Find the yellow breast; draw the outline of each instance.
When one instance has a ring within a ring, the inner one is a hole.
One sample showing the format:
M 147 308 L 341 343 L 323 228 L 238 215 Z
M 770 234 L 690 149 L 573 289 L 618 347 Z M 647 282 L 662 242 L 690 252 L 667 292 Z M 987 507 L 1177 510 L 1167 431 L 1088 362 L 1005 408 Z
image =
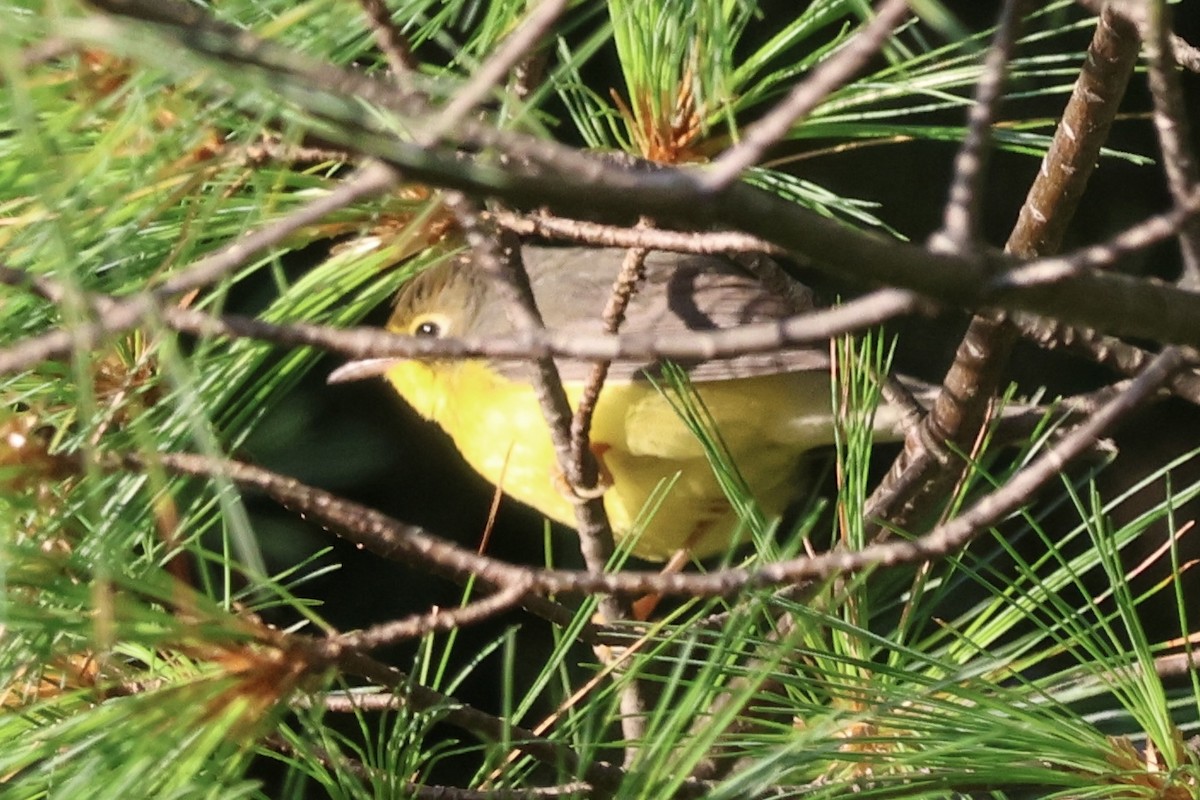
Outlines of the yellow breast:
M 606 385 L 596 406 L 591 439 L 612 482 L 603 499 L 617 540 L 636 534 L 633 553 L 648 560 L 663 560 L 685 545 L 700 557 L 724 551 L 739 532 L 738 519 L 727 502 L 701 446 L 664 397 L 650 384 L 625 382 Z M 481 361 L 432 364 L 402 361 L 386 373 L 390 383 L 420 414 L 442 426 L 470 465 L 511 496 L 568 525 L 574 525 L 574 507 L 562 491 L 562 481 L 546 426 L 531 385 L 505 379 Z M 825 374 L 809 372 L 780 374 L 696 384 L 697 392 L 715 419 L 723 441 L 765 514 L 777 516 L 796 495 L 798 459 L 803 451 L 828 442 L 829 382 Z M 665 483 L 672 483 L 643 527 L 637 524 L 650 500 Z M 579 386 L 567 386 L 573 408 L 578 398 Z M 813 417 L 825 417 L 825 424 L 813 424 Z

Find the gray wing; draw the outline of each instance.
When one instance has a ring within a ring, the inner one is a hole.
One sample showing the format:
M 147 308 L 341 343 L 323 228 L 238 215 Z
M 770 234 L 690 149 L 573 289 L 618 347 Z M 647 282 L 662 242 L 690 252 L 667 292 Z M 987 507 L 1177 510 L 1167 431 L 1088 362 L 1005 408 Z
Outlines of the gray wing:
M 722 256 L 652 252 L 645 261 L 646 277 L 631 301 L 621 331 L 625 333 L 660 333 L 683 334 L 689 331 L 708 331 L 777 320 L 813 308 L 808 290 L 771 291 L 762 280 L 743 267 Z M 617 248 L 550 248 L 525 246 L 521 253 L 547 327 L 564 333 L 595 334 L 602 332 L 601 314 L 627 251 Z M 674 360 L 697 382 L 779 373 L 829 369 L 829 357 L 827 348 L 808 347 L 775 353 L 705 361 Z M 635 380 L 660 374 L 662 361 L 624 361 L 612 363 L 609 374 L 612 380 Z M 582 380 L 589 373 L 591 362 L 559 358 L 558 364 L 564 380 Z

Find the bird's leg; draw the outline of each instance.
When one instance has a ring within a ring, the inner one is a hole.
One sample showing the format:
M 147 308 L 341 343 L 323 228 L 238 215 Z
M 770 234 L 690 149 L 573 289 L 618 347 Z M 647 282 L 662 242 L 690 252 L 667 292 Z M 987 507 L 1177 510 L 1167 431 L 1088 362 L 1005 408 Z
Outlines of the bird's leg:
M 613 477 L 605 465 L 603 456 L 612 446 L 603 443 L 593 442 L 589 446 L 596 460 L 598 473 L 596 485 L 591 487 L 580 487 L 572 485 L 565 474 L 560 470 L 556 470 L 554 478 L 555 485 L 559 492 L 573 502 L 586 501 L 601 497 L 613 484 Z

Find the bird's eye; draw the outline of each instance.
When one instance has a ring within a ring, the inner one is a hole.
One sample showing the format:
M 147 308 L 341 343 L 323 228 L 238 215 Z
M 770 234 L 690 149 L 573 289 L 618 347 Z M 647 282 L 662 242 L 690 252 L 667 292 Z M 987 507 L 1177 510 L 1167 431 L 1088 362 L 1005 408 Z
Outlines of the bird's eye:
M 441 336 L 443 332 L 443 325 L 437 321 L 429 319 L 422 319 L 414 322 L 411 329 L 412 335 L 422 337 L 436 338 Z

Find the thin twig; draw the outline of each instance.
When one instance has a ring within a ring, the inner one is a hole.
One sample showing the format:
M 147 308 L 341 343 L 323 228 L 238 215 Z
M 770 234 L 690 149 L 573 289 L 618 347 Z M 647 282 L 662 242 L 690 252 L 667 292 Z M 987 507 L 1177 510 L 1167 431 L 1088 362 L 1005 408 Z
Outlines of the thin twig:
M 461 159 L 445 160 L 437 154 L 415 149 L 402 142 L 359 131 L 351 145 L 394 162 L 417 177 L 522 204 L 546 204 L 563 211 L 617 217 L 627 214 L 631 203 L 656 219 L 686 218 L 696 225 L 718 219 L 778 244 L 818 268 L 837 277 L 912 289 L 940 303 L 973 308 L 997 307 L 1030 311 L 1117 335 L 1139 336 L 1176 344 L 1200 345 L 1200 329 L 1193 322 L 1200 314 L 1200 296 L 1129 276 L 1084 270 L 1049 285 L 1024 291 L 998 290 L 993 278 L 1012 265 L 1012 260 L 990 252 L 967 256 L 931 253 L 925 249 L 848 227 L 740 181 L 717 195 L 702 195 L 695 169 L 670 168 L 649 172 L 593 161 L 585 168 L 577 159 L 559 157 L 557 149 L 531 143 L 523 155 L 544 159 L 539 165 L 514 163 L 503 171 Z
M 685 334 L 565 334 L 550 330 L 523 333 L 489 339 L 448 337 L 436 340 L 394 334 L 374 328 L 343 329 L 304 323 L 274 324 L 236 315 L 213 316 L 196 310 L 163 308 L 164 322 L 175 330 L 197 334 L 256 338 L 287 345 L 310 345 L 358 359 L 477 357 L 512 360 L 557 356 L 587 360 L 705 360 L 781 350 L 787 347 L 804 345 L 860 330 L 928 308 L 911 293 L 886 288 L 832 309 L 787 317 L 779 321 L 711 331 L 690 331 Z M 372 373 L 351 370 L 344 379 L 356 379 Z M 384 364 L 366 364 L 364 370 L 380 370 Z M 0 368 L 10 362 L 0 349 Z
M 791 90 L 787 97 L 747 130 L 741 142 L 726 152 L 705 171 L 701 180 L 703 190 L 715 194 L 733 183 L 744 171 L 758 162 L 766 151 L 785 137 L 795 122 L 809 113 L 834 91 L 847 82 L 877 54 L 894 31 L 909 14 L 908 0 L 883 0 L 875 10 L 874 17 L 841 47 L 813 70 L 804 80 Z
M 967 132 L 956 154 L 952 181 L 944 211 L 942 229 L 930 240 L 931 247 L 958 253 L 967 253 L 978 246 L 979 212 L 982 202 L 986 168 L 992 144 L 992 126 L 1002 99 L 1007 76 L 1007 69 L 1013 55 L 1022 5 L 1021 0 L 1006 0 L 996 32 L 987 53 L 972 105 L 967 113 Z
M 1000 489 L 983 498 L 953 520 L 938 526 L 916 541 L 925 552 L 955 552 L 980 531 L 993 525 L 1028 502 L 1039 487 L 1062 472 L 1068 462 L 1090 449 L 1095 441 L 1123 417 L 1151 397 L 1185 362 L 1184 354 L 1178 348 L 1168 348 L 1156 357 L 1138 377 L 1082 424 L 1066 435 L 1053 447 L 1015 475 Z M 876 547 L 889 547 L 893 545 L 874 545 L 859 552 L 864 553 Z
M 414 800 L 569 800 L 609 795 L 600 793 L 587 782 L 574 782 L 559 786 L 520 788 L 491 788 L 476 790 L 440 785 L 416 784 L 407 781 L 403 786 L 403 796 L 410 797 Z
M 344 646 L 366 651 L 436 632 L 445 631 L 476 624 L 520 604 L 526 592 L 526 587 L 518 582 L 503 587 L 487 597 L 458 607 L 444 609 L 438 608 L 402 619 L 372 626 L 363 630 L 337 636 L 339 643 Z
M 524 236 L 538 236 L 546 239 L 569 241 L 601 247 L 642 248 L 652 250 L 694 254 L 763 253 L 782 256 L 785 252 L 776 245 L 737 231 L 676 231 L 659 228 L 624 227 L 581 220 L 555 217 L 544 212 L 520 215 L 507 211 L 492 212 L 498 224 Z
M 1200 669 L 1200 650 L 1193 649 L 1188 652 L 1179 653 L 1156 657 L 1153 662 L 1156 674 L 1160 677 L 1172 677 L 1189 674 Z
M 356 359 L 375 357 L 374 374 L 379 373 L 391 358 L 429 359 L 475 357 L 524 361 L 542 354 L 585 359 L 639 360 L 716 358 L 776 350 L 781 346 L 806 344 L 853 332 L 920 309 L 913 295 L 895 290 L 882 290 L 841 307 L 788 318 L 782 322 L 718 331 L 698 331 L 688 338 L 632 336 L 567 338 L 550 331 L 537 335 L 481 340 L 448 338 L 436 339 L 400 336 L 375 328 L 344 329 L 301 323 L 276 324 L 237 315 L 215 316 L 196 310 L 165 306 L 145 317 L 132 317 L 117 298 L 89 294 L 103 331 L 112 334 L 161 318 L 171 329 L 196 335 L 252 338 L 290 346 L 311 346 Z M 1044 340 L 1041 326 L 1022 330 L 1046 349 L 1064 348 L 1125 375 L 1135 375 L 1153 355 L 1149 351 L 1084 329 L 1062 328 L 1061 335 Z M 71 352 L 65 331 L 55 330 L 0 351 L 0 370 L 18 371 Z M 27 287 L 55 303 L 62 297 L 60 284 L 52 279 L 0 266 L 0 283 Z M 1184 370 L 1170 381 L 1169 389 L 1184 400 L 1200 405 L 1200 373 Z M 348 371 L 347 380 L 366 375 L 357 368 Z M 1104 251 L 1098 245 L 1083 252 Z
M 1171 11 L 1165 2 L 1146 3 L 1147 25 L 1142 35 L 1148 64 L 1148 81 L 1154 105 L 1153 117 L 1169 191 L 1177 206 L 1184 205 L 1200 186 L 1200 167 L 1190 143 L 1191 134 L 1183 93 L 1169 41 Z M 1180 230 L 1179 239 L 1183 267 L 1179 285 L 1192 290 L 1200 289 L 1200 218 L 1193 218 Z
M 581 391 L 571 423 L 570 435 L 572 456 L 568 478 L 577 489 L 587 493 L 603 490 L 598 469 L 598 457 L 586 458 L 583 452 L 589 448 L 589 434 L 595 408 L 606 379 L 611 361 L 601 360 L 594 363 Z M 624 320 L 626 308 L 644 277 L 644 264 L 648 251 L 641 248 L 632 248 L 627 251 L 609 297 L 601 314 L 604 333 L 616 334 Z M 650 222 L 644 218 L 639 223 L 639 227 L 650 228 Z
M 279 753 L 291 756 L 298 756 L 308 761 L 313 760 L 336 773 L 347 773 L 362 781 L 361 787 L 365 790 L 373 774 L 378 774 L 379 770 L 369 767 L 359 759 L 350 757 L 340 752 L 334 753 L 310 741 L 306 741 L 302 748 L 295 745 L 277 732 L 272 732 L 263 738 L 262 744 Z
M 435 143 L 458 125 L 469 112 L 483 101 L 497 84 L 545 38 L 568 5 L 567 0 L 542 0 L 485 62 L 473 71 L 468 82 L 456 92 L 443 109 L 419 135 L 419 140 L 426 145 Z
M 1049 350 L 1061 349 L 1109 368 L 1121 375 L 1131 376 L 1140 372 L 1153 356 L 1153 352 L 1112 337 L 1103 336 L 1084 329 L 1066 328 L 1056 331 L 1056 335 L 1050 338 L 1042 338 L 1043 330 L 1038 326 L 1028 329 L 1022 326 L 1022 333 L 1039 345 Z M 1200 374 L 1194 370 L 1185 370 L 1176 374 L 1168 383 L 1167 387 L 1173 395 L 1200 407 Z
M 331 98 L 359 97 L 376 106 L 406 115 L 422 115 L 428 112 L 428 105 L 421 94 L 403 89 L 390 80 L 381 80 L 352 68 L 343 68 L 306 57 L 273 41 L 263 39 L 236 25 L 219 19 L 202 7 L 177 0 L 90 0 L 90 4 L 119 18 L 131 18 L 153 23 L 158 27 L 157 33 L 176 42 L 177 46 L 220 62 L 224 68 L 246 68 L 273 73 L 278 91 L 303 85 L 305 91 L 325 92 Z M 118 39 L 127 32 L 102 18 L 89 20 L 86 42 L 92 44 L 103 38 Z M 338 111 L 349 112 L 350 106 L 342 106 Z
M 291 478 L 247 465 L 189 454 L 157 454 L 152 459 L 129 455 L 122 460 L 126 467 L 143 470 L 155 465 L 179 474 L 212 477 L 240 475 L 241 485 L 254 488 L 270 496 L 286 508 L 300 511 L 325 509 L 321 516 L 339 531 L 356 530 L 366 538 L 350 540 L 370 547 L 377 555 L 421 568 L 462 586 L 476 580 L 505 598 L 505 590 L 523 585 L 522 573 L 503 570 L 493 573 L 494 581 L 476 567 L 481 563 L 490 565 L 491 559 L 475 562 L 473 551 L 461 550 L 469 556 L 465 560 L 458 558 L 461 548 L 444 549 L 447 542 L 412 525 L 391 520 L 364 506 L 348 502 L 332 494 L 306 486 Z M 516 602 L 532 614 L 564 628 L 575 624 L 577 612 L 559 603 L 534 594 L 522 593 Z M 594 646 L 622 646 L 628 643 L 631 634 L 586 622 L 580 630 L 579 638 Z M 424 554 L 427 549 L 436 555 L 428 557 Z
M 394 80 L 403 88 L 407 77 L 418 69 L 419 64 L 412 54 L 411 46 L 401 30 L 394 22 L 385 0 L 358 0 L 359 4 L 368 20 L 377 45 L 386 58 Z
M 1124 375 L 1135 375 L 1152 358 L 1153 352 L 1089 328 L 1064 325 L 1055 320 L 1018 312 L 1013 318 L 1022 334 L 1042 348 L 1050 350 L 1061 349 L 1081 356 Z M 1177 234 L 1200 210 L 1200 188 L 1181 204 L 1165 213 L 1148 219 L 1101 244 L 1093 245 L 1062 259 L 1043 259 L 1037 270 L 1043 274 L 1055 271 L 1065 275 L 1080 266 L 1105 267 L 1115 264 L 1120 258 Z M 1192 371 L 1178 373 L 1169 383 L 1170 390 L 1182 399 L 1200 406 L 1200 375 Z
M 141 295 L 125 298 L 88 294 L 97 319 L 90 329 L 95 336 L 118 333 L 159 319 L 176 331 L 198 335 L 259 339 L 292 346 L 312 346 L 357 359 L 476 357 L 525 361 L 539 357 L 562 356 L 587 360 L 643 360 L 650 359 L 703 360 L 766 352 L 822 341 L 928 308 L 910 292 L 884 289 L 834 308 L 736 328 L 680 334 L 568 335 L 553 331 L 527 331 L 507 337 L 487 339 L 409 337 L 369 327 L 347 329 L 297 322 L 278 324 L 237 315 L 213 315 L 199 310 L 159 304 Z M 46 360 L 63 357 L 72 350 L 67 332 L 57 329 L 0 350 L 0 374 L 24 370 Z M 61 295 L 57 281 L 0 265 L 0 283 L 27 287 L 55 302 Z M 345 381 L 380 373 L 383 361 L 347 371 Z
M 1124 258 L 1178 234 L 1183 227 L 1200 215 L 1200 189 L 1197 189 L 1178 206 L 1161 214 L 1151 216 L 1116 234 L 1106 241 L 1086 246 L 1066 255 L 1037 258 L 1013 269 L 1017 272 L 1026 267 L 1045 274 L 1056 273 L 1056 279 L 1086 270 L 1111 268 Z M 1068 162 L 1054 162 L 1064 173 L 1068 175 L 1073 166 Z M 1035 246 L 1040 249 L 1046 248 L 1050 242 L 1043 238 Z M 1055 191 L 1061 192 L 1078 187 L 1071 184 L 1062 186 Z M 1064 227 L 1047 218 L 1045 224 L 1054 227 Z M 1046 232 L 1044 227 L 1040 233 L 1045 238 Z
M 342 150 L 321 147 L 287 144 L 277 137 L 264 136 L 261 141 L 239 148 L 230 153 L 230 157 L 247 166 L 256 166 L 272 162 L 292 164 L 318 164 L 328 162 L 352 162 L 357 158 L 357 154 Z

